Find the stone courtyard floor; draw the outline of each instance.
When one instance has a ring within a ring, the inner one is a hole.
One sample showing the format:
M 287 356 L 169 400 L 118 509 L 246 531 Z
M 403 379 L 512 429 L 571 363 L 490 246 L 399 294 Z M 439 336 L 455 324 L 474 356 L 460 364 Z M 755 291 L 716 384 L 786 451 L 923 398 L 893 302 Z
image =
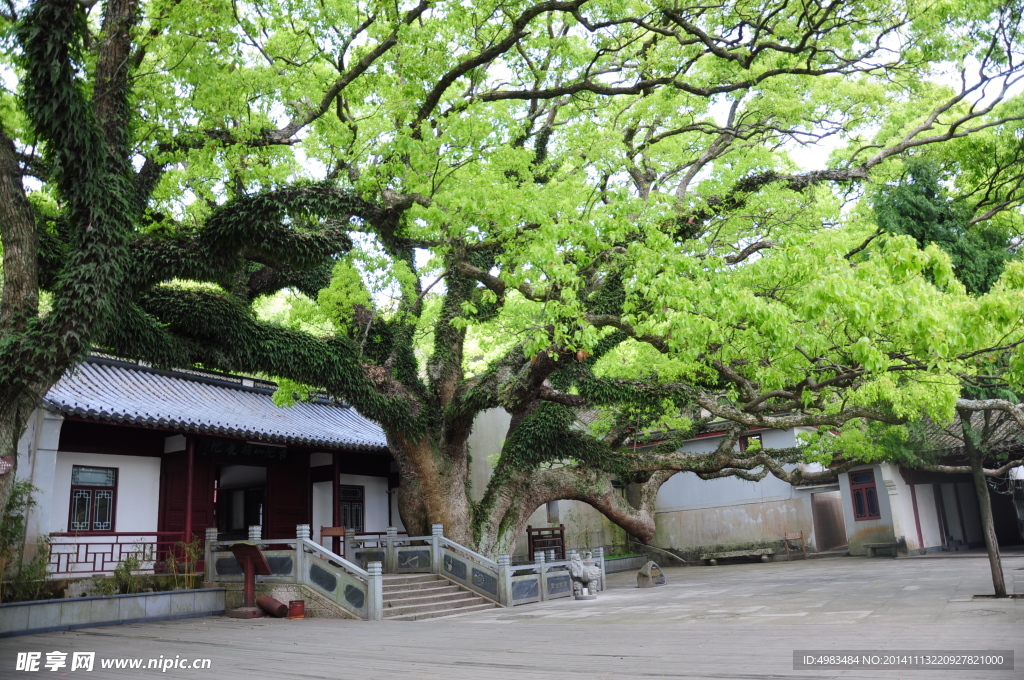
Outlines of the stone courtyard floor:
M 117 678 L 337 678 L 366 680 L 382 678 L 431 679 L 548 679 L 573 680 L 687 678 L 869 678 L 1018 679 L 1024 677 L 1024 599 L 972 599 L 992 591 L 987 561 L 981 558 L 931 559 L 834 558 L 817 560 L 665 569 L 669 584 L 655 589 L 635 589 L 635 572 L 609 575 L 608 589 L 594 603 L 565 599 L 432 621 L 398 622 L 191 619 L 0 639 L 0 678 L 31 677 L 38 674 L 14 671 L 17 652 L 69 652 L 97 652 L 95 671 L 53 672 L 52 677 Z M 793 651 L 806 649 L 884 653 L 899 651 L 1014 650 L 1016 670 L 793 670 Z M 145 658 L 211 658 L 210 670 L 100 670 L 98 660 L 124 657 Z M 1024 593 L 1024 555 L 1005 556 L 1004 569 L 1011 592 Z

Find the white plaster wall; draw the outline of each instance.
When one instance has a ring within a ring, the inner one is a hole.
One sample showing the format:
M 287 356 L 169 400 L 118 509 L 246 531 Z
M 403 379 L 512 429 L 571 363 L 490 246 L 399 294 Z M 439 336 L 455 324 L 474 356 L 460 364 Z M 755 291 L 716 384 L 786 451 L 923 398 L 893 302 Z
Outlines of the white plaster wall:
M 944 544 L 937 510 L 933 484 L 928 484 L 918 484 L 914 485 L 916 496 L 922 536 L 924 543 L 922 547 L 927 548 L 940 547 Z
M 341 474 L 339 478 L 342 485 L 357 485 L 364 486 L 365 494 L 364 499 L 364 530 L 368 532 L 384 532 L 388 527 L 388 509 L 387 478 L 356 475 Z M 395 521 L 400 522 L 400 518 L 394 517 Z M 400 531 L 405 530 L 399 527 Z
M 839 478 L 840 488 L 843 501 L 843 512 L 850 553 L 856 555 L 865 555 L 864 543 L 887 542 L 896 542 L 898 536 L 902 536 L 894 525 L 890 502 L 890 491 L 897 490 L 893 481 L 891 489 L 882 473 L 881 465 L 859 466 L 850 471 L 869 469 L 873 470 L 880 511 L 880 519 L 856 521 L 854 517 L 853 504 L 848 473 L 840 473 Z M 909 489 L 905 492 L 909 497 Z
M 802 531 L 808 549 L 816 549 L 811 501 L 811 494 L 822 489 L 800 490 L 770 474 L 760 481 L 753 482 L 734 477 L 702 481 L 694 472 L 676 474 L 660 488 L 657 502 L 655 546 L 683 551 L 716 546 L 743 546 L 781 541 L 785 533 Z M 757 431 L 765 448 L 789 448 L 797 445 L 799 429 Z M 683 452 L 701 453 L 713 451 L 721 444 L 721 435 L 688 441 L 680 448 Z M 787 470 L 795 469 L 798 465 L 786 465 Z M 820 468 L 809 464 L 808 469 Z
M 910 489 L 910 485 L 905 482 L 897 466 L 888 463 L 884 463 L 878 466 L 886 485 L 888 501 L 892 518 L 894 534 L 898 537 L 903 536 L 906 542 L 907 551 L 919 550 L 924 547 L 920 543 L 917 533 L 913 501 Z M 922 525 L 922 534 L 925 529 Z
M 364 530 L 368 532 L 385 532 L 388 527 L 388 509 L 387 478 L 380 477 L 340 474 L 339 479 L 341 485 L 356 485 L 364 487 Z M 326 547 L 330 547 L 331 539 L 320 540 L 320 526 L 333 526 L 332 490 L 331 482 L 316 482 L 312 486 L 313 524 L 311 528 L 312 538 Z M 397 492 L 392 499 L 392 524 L 401 532 L 406 531 L 397 510 Z
M 776 501 L 788 501 L 797 498 L 797 493 L 792 485 L 769 474 L 760 482 L 753 482 L 734 477 L 702 481 L 694 472 L 677 473 L 658 490 L 657 509 L 658 514 L 690 510 Z M 796 445 L 796 434 L 794 430 L 765 430 L 759 432 L 764 448 L 788 448 Z M 722 438 L 717 436 L 693 440 L 685 443 L 679 450 L 694 453 L 703 453 L 716 450 Z
M 482 412 L 476 417 L 468 441 L 469 451 L 472 459 L 470 472 L 471 498 L 477 502 L 482 499 L 493 471 L 492 458 L 496 458 L 501 452 L 512 417 L 504 409 L 495 408 Z
M 313 540 L 319 542 L 325 547 L 330 547 L 332 539 L 328 538 L 321 540 L 320 529 L 325 526 L 332 526 L 333 522 L 332 505 L 332 490 L 330 481 L 316 483 L 312 484 L 312 517 L 311 536 Z
M 656 516 L 655 546 L 686 552 L 699 548 L 728 547 L 742 548 L 780 544 L 785 534 L 792 532 L 803 532 L 806 548 L 815 550 L 812 514 L 809 497 L 781 501 L 755 502 L 661 513 Z
M 160 488 L 160 459 L 155 457 L 62 452 L 57 452 L 57 456 L 54 480 L 54 498 L 49 519 L 48 532 L 67 532 L 68 528 L 72 466 L 76 465 L 118 468 L 118 481 L 115 522 L 115 532 L 157 532 Z
M 18 443 L 18 461 L 16 477 L 19 481 L 29 480 L 38 490 L 33 495 L 37 505 L 29 510 L 26 520 L 26 541 L 25 554 L 29 559 L 34 555 L 37 538 L 50 532 L 50 518 L 54 511 L 53 506 L 57 496 L 54 491 L 54 480 L 61 427 L 63 423 L 64 417 L 41 409 L 36 409 L 29 418 L 27 426 Z M 69 502 L 69 498 L 65 498 L 65 503 Z M 69 488 L 65 495 L 69 494 Z

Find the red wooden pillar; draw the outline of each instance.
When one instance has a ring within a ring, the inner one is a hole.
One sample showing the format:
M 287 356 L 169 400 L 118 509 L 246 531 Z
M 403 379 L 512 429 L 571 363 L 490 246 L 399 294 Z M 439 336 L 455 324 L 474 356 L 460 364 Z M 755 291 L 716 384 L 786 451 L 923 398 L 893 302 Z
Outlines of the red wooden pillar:
M 334 451 L 332 455 L 332 527 L 340 527 L 340 460 L 338 452 Z M 332 551 L 337 555 L 342 555 L 341 537 L 336 536 L 332 538 Z
M 185 503 L 184 532 L 183 540 L 187 542 L 191 541 L 193 530 L 193 497 L 194 475 L 194 451 L 195 447 L 193 438 L 186 435 L 186 490 Z

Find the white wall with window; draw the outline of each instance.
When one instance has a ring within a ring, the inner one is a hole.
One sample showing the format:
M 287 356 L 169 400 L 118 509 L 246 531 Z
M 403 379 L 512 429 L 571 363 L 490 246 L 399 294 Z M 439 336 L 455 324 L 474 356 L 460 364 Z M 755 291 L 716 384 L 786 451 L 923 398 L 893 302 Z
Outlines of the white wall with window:
M 838 476 L 843 500 L 843 511 L 850 555 L 867 555 L 867 549 L 863 544 L 870 543 L 895 544 L 904 540 L 906 523 L 899 500 L 902 485 L 909 499 L 909 490 L 899 477 L 898 468 L 887 464 L 856 467 Z M 912 527 L 913 519 L 912 514 L 909 518 Z M 900 550 L 907 549 L 905 544 Z
M 160 459 L 156 457 L 57 452 L 55 474 L 54 495 L 51 503 L 48 532 L 157 532 L 160 488 Z M 110 517 L 106 513 L 109 506 L 114 511 Z
M 344 513 L 349 512 L 349 519 L 357 531 L 382 532 L 388 528 L 388 507 L 387 478 L 341 474 L 340 478 L 341 492 L 341 508 L 343 516 L 342 524 L 346 524 Z M 392 517 L 396 527 L 400 522 L 399 517 Z M 362 499 L 358 498 L 361 491 Z
M 397 490 L 390 500 L 387 491 L 388 478 L 370 476 L 341 474 L 339 477 L 341 488 L 340 510 L 342 515 L 341 524 L 358 532 L 385 532 L 388 527 L 388 504 L 391 500 L 391 524 L 401 532 L 406 531 L 397 510 Z M 320 540 L 320 528 L 333 525 L 333 516 L 331 501 L 332 495 L 331 482 L 313 483 L 313 524 L 312 529 L 313 539 L 328 547 L 331 543 L 331 538 Z

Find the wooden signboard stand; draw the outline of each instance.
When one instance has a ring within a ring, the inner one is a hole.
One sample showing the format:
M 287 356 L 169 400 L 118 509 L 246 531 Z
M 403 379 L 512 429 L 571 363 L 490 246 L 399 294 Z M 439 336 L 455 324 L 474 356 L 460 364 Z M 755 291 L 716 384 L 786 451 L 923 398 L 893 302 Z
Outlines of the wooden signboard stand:
M 227 611 L 227 616 L 235 618 L 256 618 L 264 616 L 264 612 L 256 605 L 255 586 L 255 576 L 260 575 L 270 575 L 271 571 L 265 556 L 258 546 L 252 543 L 239 542 L 232 545 L 230 549 L 244 572 L 244 603 L 243 607 Z

